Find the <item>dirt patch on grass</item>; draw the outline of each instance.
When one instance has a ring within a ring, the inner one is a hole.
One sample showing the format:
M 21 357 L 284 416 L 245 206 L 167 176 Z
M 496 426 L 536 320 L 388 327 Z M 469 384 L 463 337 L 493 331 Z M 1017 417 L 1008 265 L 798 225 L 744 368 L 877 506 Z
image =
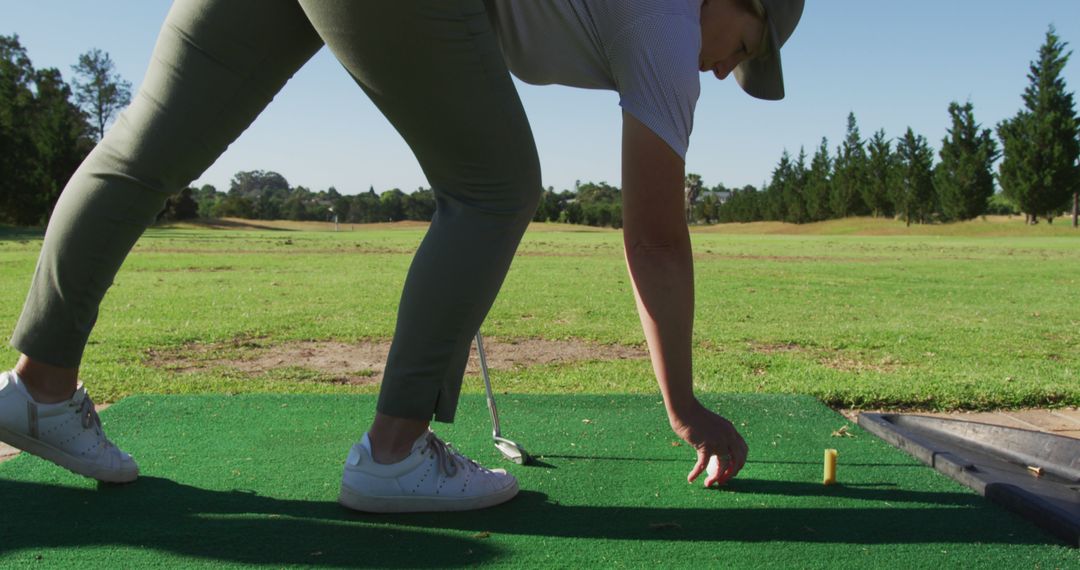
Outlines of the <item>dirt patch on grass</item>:
M 861 373 L 865 372 L 888 373 L 894 372 L 900 367 L 900 363 L 890 357 L 885 357 L 874 361 L 870 361 L 854 358 L 849 355 L 836 354 L 819 358 L 819 362 L 824 366 L 832 369 L 846 372 Z
M 708 252 L 694 254 L 694 259 L 703 261 L 712 260 L 736 260 L 769 261 L 792 263 L 815 262 L 846 263 L 878 263 L 890 261 L 896 261 L 900 259 L 879 256 L 861 257 L 826 256 L 800 256 L 736 254 L 727 254 Z
M 903 365 L 891 356 L 884 356 L 880 358 L 874 358 L 864 354 L 823 347 L 804 346 L 794 342 L 778 343 L 764 343 L 750 341 L 748 345 L 750 350 L 756 353 L 768 355 L 783 354 L 806 354 L 816 359 L 818 363 L 827 368 L 844 372 L 859 373 L 869 372 L 882 373 L 892 373 Z
M 328 341 L 297 341 L 276 343 L 263 339 L 237 339 L 221 343 L 190 343 L 177 348 L 148 350 L 145 361 L 147 365 L 181 373 L 216 370 L 249 378 L 264 377 L 357 385 L 376 384 L 382 381 L 384 364 L 390 347 L 390 341 L 367 341 L 355 343 Z M 647 351 L 641 347 L 602 344 L 583 340 L 553 340 L 537 339 L 507 340 L 485 337 L 485 349 L 489 370 L 515 370 L 541 365 L 591 361 L 605 361 L 648 358 Z M 476 348 L 473 344 L 465 374 L 480 375 L 480 367 Z
M 213 254 L 242 256 L 253 255 L 333 255 L 350 254 L 373 255 L 402 255 L 415 253 L 415 248 L 369 247 L 358 245 L 354 247 L 318 248 L 307 247 L 287 248 L 293 244 L 282 242 L 282 248 L 274 249 L 219 249 L 179 248 L 148 248 L 140 250 L 140 253 L 163 254 L 205 254 L 210 250 Z
M 350 255 L 414 255 L 417 247 L 379 247 L 357 244 L 353 247 L 342 246 L 330 248 L 301 246 L 292 248 L 293 243 L 281 243 L 281 248 L 271 249 L 262 248 L 256 249 L 217 248 L 212 250 L 196 248 L 142 248 L 139 253 L 158 254 L 204 254 L 211 250 L 214 254 L 243 256 L 254 255 Z M 598 252 L 570 251 L 518 250 L 515 255 L 523 257 L 587 257 L 598 255 Z M 162 268 L 160 269 L 142 269 L 142 271 L 187 271 L 189 268 Z
M 780 353 L 803 352 L 808 349 L 794 342 L 780 343 L 768 343 L 750 342 L 749 345 L 751 350 L 758 353 L 770 355 Z
M 185 273 L 220 272 L 230 272 L 236 269 L 232 266 L 207 266 L 203 267 L 197 266 L 187 266 L 185 267 L 170 267 L 148 268 L 141 268 L 135 267 L 126 269 L 126 271 L 135 272 L 145 272 L 168 273 L 181 272 Z

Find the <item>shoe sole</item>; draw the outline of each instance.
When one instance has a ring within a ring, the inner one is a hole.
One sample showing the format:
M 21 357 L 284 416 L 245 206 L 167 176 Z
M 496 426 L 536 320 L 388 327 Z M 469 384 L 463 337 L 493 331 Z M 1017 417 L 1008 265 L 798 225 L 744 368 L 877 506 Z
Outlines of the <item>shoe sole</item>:
M 376 513 L 404 513 L 461 511 L 476 510 L 494 506 L 508 501 L 518 494 L 519 488 L 515 480 L 510 487 L 492 494 L 466 498 L 446 498 L 423 496 L 374 497 L 362 494 L 342 484 L 338 500 L 341 505 L 356 511 Z
M 116 471 L 110 471 L 87 461 L 82 460 L 39 440 L 0 427 L 0 440 L 21 450 L 51 462 L 76 474 L 109 483 L 127 483 L 136 480 L 139 474 L 137 466 L 134 470 Z

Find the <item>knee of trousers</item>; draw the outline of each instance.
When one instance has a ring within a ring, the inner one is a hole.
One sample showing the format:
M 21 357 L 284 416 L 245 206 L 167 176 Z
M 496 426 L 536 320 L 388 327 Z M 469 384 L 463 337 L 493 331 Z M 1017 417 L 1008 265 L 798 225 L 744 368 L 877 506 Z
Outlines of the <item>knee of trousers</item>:
M 519 223 L 527 224 L 532 219 L 539 204 L 543 192 L 539 160 L 533 152 L 529 159 L 520 159 L 515 168 L 505 169 L 495 177 L 496 184 L 500 189 L 500 198 L 493 204 L 502 214 L 512 218 Z
M 510 168 L 503 163 L 497 168 L 481 172 L 470 173 L 468 177 L 431 179 L 440 216 L 456 216 L 460 214 L 481 217 L 514 225 L 527 224 L 533 216 L 542 196 L 542 188 L 539 165 L 519 162 L 520 167 Z
M 518 219 L 525 224 L 531 221 L 541 200 L 543 191 L 539 168 L 538 165 L 534 172 L 529 173 L 522 177 L 517 195 L 515 210 Z

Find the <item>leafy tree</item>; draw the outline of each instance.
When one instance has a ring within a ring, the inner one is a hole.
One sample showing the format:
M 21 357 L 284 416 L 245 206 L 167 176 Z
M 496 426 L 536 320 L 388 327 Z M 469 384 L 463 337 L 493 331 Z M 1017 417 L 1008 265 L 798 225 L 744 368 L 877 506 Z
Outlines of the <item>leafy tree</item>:
M 693 222 L 693 212 L 698 196 L 702 190 L 703 184 L 702 178 L 699 174 L 691 173 L 687 173 L 684 182 L 684 206 L 686 214 L 686 219 L 688 223 Z
M 40 207 L 35 193 L 28 190 L 36 186 L 35 180 L 40 170 L 37 164 L 36 148 L 31 136 L 33 120 L 33 80 L 35 73 L 30 60 L 17 37 L 0 36 L 0 208 L 5 220 L 19 224 L 33 224 L 39 220 Z
M 50 214 L 63 189 L 74 172 L 93 148 L 93 144 L 88 135 L 88 125 L 79 110 L 71 101 L 71 91 L 58 70 L 52 68 L 35 71 L 35 96 L 33 112 L 34 120 L 31 136 L 34 142 L 41 177 L 39 181 L 39 202 L 42 206 L 41 214 L 42 220 Z
M 273 214 L 280 213 L 280 217 L 290 220 L 296 220 L 300 221 L 313 219 L 309 212 L 306 197 L 300 193 L 293 193 L 284 200 L 279 209 L 272 205 L 270 200 L 260 201 L 259 214 L 260 219 L 274 219 Z
M 807 176 L 804 198 L 808 221 L 819 221 L 828 219 L 830 213 L 829 198 L 831 194 L 832 160 L 829 155 L 828 142 L 827 138 L 823 137 L 820 144 L 813 157 Z
M 591 182 L 582 183 L 578 181 L 574 184 L 577 190 L 576 194 L 564 201 L 566 205 L 559 215 L 559 221 L 570 223 L 576 223 L 600 227 L 605 226 L 621 227 L 622 214 L 621 209 L 621 190 L 604 182 L 595 183 Z
M 381 221 L 400 221 L 405 219 L 404 210 L 404 200 L 405 194 L 399 189 L 395 188 L 384 192 L 379 196 Z
M 1017 215 L 1021 213 L 1014 203 L 1004 196 L 1003 192 L 995 192 L 988 201 L 988 205 L 986 213 L 992 215 L 1006 215 L 1008 216 Z
M 379 198 L 372 186 L 368 192 L 359 194 L 352 199 L 350 203 L 349 214 L 349 221 L 356 223 L 366 223 L 382 221 L 380 214 L 380 203 Z
M 287 181 L 281 174 L 272 171 L 255 170 L 237 172 L 230 181 L 229 197 L 245 198 L 245 202 L 231 201 L 226 209 L 233 213 L 250 205 L 250 210 L 245 214 L 228 214 L 246 218 L 270 220 L 283 218 L 286 212 L 302 217 L 293 219 L 305 219 L 306 206 L 305 201 L 309 192 L 298 187 L 296 191 L 291 190 Z M 286 203 L 296 192 L 300 194 L 286 208 Z
M 254 209 L 252 216 L 254 219 L 267 220 L 274 220 L 283 218 L 283 208 L 290 197 L 288 187 L 278 192 L 265 191 L 257 194 L 252 200 Z M 300 209 L 295 211 L 301 213 L 300 219 L 304 219 L 302 216 L 304 201 L 303 195 L 295 195 L 291 197 L 301 205 Z
M 1073 93 L 1067 92 L 1062 72 L 1071 54 L 1064 51 L 1067 44 L 1057 36 L 1054 27 L 1050 25 L 1036 61 L 1031 62 L 1027 76 L 1030 83 L 1023 93 L 1024 108 L 1015 116 L 1000 123 L 997 130 L 1003 144 L 1004 157 L 999 166 L 999 179 L 1005 196 L 1013 201 L 1035 222 L 1037 216 L 1044 216 L 1049 223 L 1073 193 L 1080 189 L 1080 166 L 1077 161 L 1080 154 L 1080 142 L 1078 138 L 1078 118 L 1075 111 Z
M 254 170 L 237 172 L 231 179 L 229 193 L 247 197 L 251 197 L 261 192 L 288 190 L 289 185 L 286 179 L 279 173 L 271 171 Z
M 199 206 L 198 213 L 198 218 L 209 218 L 214 217 L 217 204 L 224 198 L 224 194 L 217 191 L 213 185 L 205 184 L 199 188 L 192 188 L 192 196 Z
M 542 222 L 557 221 L 559 216 L 560 208 L 560 203 L 559 196 L 555 193 L 553 188 L 551 187 L 544 191 L 539 202 L 538 207 L 534 215 L 533 221 Z
M 913 220 L 920 223 L 928 223 L 933 207 L 934 191 L 932 169 L 933 153 L 923 136 L 916 135 L 910 127 L 897 145 L 898 169 L 898 179 L 896 209 L 909 227 Z
M 863 141 L 860 136 L 854 112 L 848 114 L 845 140 L 837 151 L 837 157 L 835 161 L 830 207 L 833 217 L 841 218 L 853 215 L 863 215 L 869 213 L 861 195 L 866 185 L 866 155 Z
M 575 224 L 583 223 L 583 216 L 582 205 L 576 200 L 566 201 L 566 204 L 559 217 L 559 222 Z
M 158 214 L 157 219 L 160 220 L 164 219 L 174 221 L 178 221 L 199 218 L 199 206 L 194 197 L 196 190 L 190 187 L 186 187 L 176 195 L 167 199 L 163 210 Z
M 619 189 L 604 182 L 595 183 L 589 182 L 582 184 L 578 183 L 577 200 L 584 204 L 599 203 L 621 203 L 621 193 Z
M 720 205 L 720 201 L 715 192 L 708 192 L 699 200 L 694 213 L 694 220 L 701 221 L 707 224 L 711 224 L 717 222 Z
M 994 192 L 992 164 L 998 157 L 997 147 L 989 129 L 980 130 L 974 119 L 973 105 L 969 102 L 962 106 L 952 101 L 948 109 L 952 124 L 947 135 L 943 140 L 940 155 L 941 160 L 935 171 L 935 186 L 939 200 L 943 219 L 947 221 L 972 219 L 985 213 L 989 199 Z
M 217 203 L 213 212 L 213 217 L 233 217 L 251 219 L 255 219 L 255 207 L 252 201 L 248 198 L 235 194 L 228 194 Z
M 621 229 L 623 225 L 622 207 L 621 204 L 616 203 L 609 206 L 610 213 L 609 222 L 612 228 L 617 229 Z
M 707 224 L 713 224 L 719 221 L 720 212 L 724 202 L 732 197 L 732 191 L 726 188 L 722 183 L 718 183 L 716 186 L 703 193 L 698 205 L 695 210 L 695 219 L 703 222 Z
M 173 214 L 176 220 L 194 219 L 198 217 L 198 204 L 193 198 L 193 193 L 191 188 L 185 188 L 180 192 L 179 197 L 173 207 Z
M 864 199 L 877 215 L 887 216 L 891 217 L 895 210 L 894 204 L 896 196 L 897 179 L 897 158 L 891 147 L 891 142 L 886 137 L 884 129 L 878 129 L 868 142 L 867 176 L 866 185 L 867 190 L 864 194 Z
M 22 225 L 42 224 L 46 221 L 65 184 L 93 146 L 87 135 L 89 128 L 81 112 L 71 101 L 71 91 L 56 69 L 35 70 L 17 36 L 0 36 L 0 220 Z
M 350 219 L 352 202 L 350 201 L 349 197 L 343 195 L 339 195 L 333 199 L 332 202 L 333 211 L 337 216 L 339 221 L 346 221 Z M 337 189 L 331 188 L 332 191 Z
M 405 219 L 419 221 L 430 221 L 435 213 L 436 205 L 433 190 L 421 188 L 410 194 L 405 195 L 403 207 Z
M 738 222 L 744 223 L 763 220 L 765 207 L 765 192 L 760 191 L 752 185 L 747 185 L 740 189 L 734 189 L 729 199 L 720 207 L 718 215 L 719 222 L 724 223 Z
M 78 65 L 72 66 L 75 76 L 75 96 L 78 104 L 93 122 L 97 139 L 103 138 L 107 125 L 118 112 L 129 104 L 131 99 L 131 83 L 125 80 L 116 72 L 114 63 L 109 54 L 96 48 L 80 55 Z

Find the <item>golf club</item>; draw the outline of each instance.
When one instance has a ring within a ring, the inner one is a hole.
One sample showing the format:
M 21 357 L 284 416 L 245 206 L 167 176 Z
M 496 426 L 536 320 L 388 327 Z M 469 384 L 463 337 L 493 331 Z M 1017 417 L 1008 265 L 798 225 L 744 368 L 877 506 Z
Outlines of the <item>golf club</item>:
M 517 464 L 523 465 L 530 462 L 531 458 L 522 446 L 501 436 L 499 421 L 488 371 L 482 337 L 479 330 L 476 335 L 476 342 L 484 381 L 486 389 L 488 407 L 491 414 L 493 425 L 493 437 L 496 448 L 508 459 Z

